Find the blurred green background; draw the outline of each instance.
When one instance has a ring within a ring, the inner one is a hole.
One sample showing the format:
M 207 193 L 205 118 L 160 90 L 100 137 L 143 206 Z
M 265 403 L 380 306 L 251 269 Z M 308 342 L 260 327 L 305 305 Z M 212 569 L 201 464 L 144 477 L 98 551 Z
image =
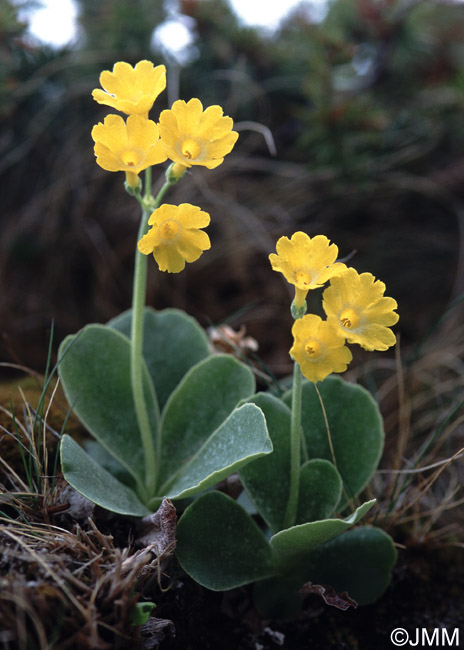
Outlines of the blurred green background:
M 241 25 L 226 0 L 183 0 L 176 6 L 191 31 L 192 43 L 177 58 L 152 39 L 154 29 L 169 19 L 173 4 L 143 0 L 78 0 L 80 38 L 70 47 L 56 49 L 31 42 L 18 15 L 18 3 L 0 0 L 0 185 L 1 189 L 0 286 L 0 360 L 25 364 L 41 372 L 45 366 L 51 322 L 55 323 L 55 343 L 89 322 L 104 322 L 130 306 L 133 260 L 139 216 L 137 204 L 123 190 L 123 175 L 104 172 L 95 163 L 90 130 L 108 111 L 90 98 L 101 71 L 120 59 L 134 64 L 143 57 L 168 67 L 168 91 L 158 99 L 149 117 L 154 118 L 175 99 L 200 98 L 204 105 L 219 103 L 237 124 L 241 138 L 222 166 L 212 171 L 196 168 L 169 194 L 168 203 L 192 202 L 210 213 L 212 249 L 178 275 L 159 274 L 154 262 L 149 265 L 148 304 L 158 308 L 170 306 L 186 309 L 205 326 L 226 322 L 236 328 L 243 324 L 260 345 L 259 356 L 277 375 L 288 372 L 290 343 L 289 289 L 280 275 L 272 272 L 267 258 L 279 236 L 299 230 L 328 236 L 359 272 L 369 271 L 386 283 L 388 294 L 399 302 L 401 343 L 404 349 L 416 346 L 445 314 L 448 329 L 458 324 L 463 289 L 464 185 L 464 4 L 431 0 L 331 0 L 324 20 L 316 22 L 303 7 L 292 11 L 274 34 Z M 165 165 L 158 170 L 161 184 Z

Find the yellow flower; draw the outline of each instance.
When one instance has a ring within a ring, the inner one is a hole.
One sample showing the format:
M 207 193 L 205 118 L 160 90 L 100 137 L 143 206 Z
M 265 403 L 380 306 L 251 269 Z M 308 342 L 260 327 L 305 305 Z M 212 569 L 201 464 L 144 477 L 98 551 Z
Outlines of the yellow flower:
M 116 62 L 112 72 L 105 70 L 100 74 L 100 84 L 106 90 L 96 89 L 91 93 L 93 97 L 99 104 L 104 104 L 129 115 L 136 114 L 148 117 L 148 113 L 157 97 L 166 88 L 166 70 L 164 65 L 155 66 L 151 61 L 143 60 L 136 64 L 135 68 L 125 62 Z
M 103 122 L 95 125 L 92 130 L 92 137 L 96 143 L 94 149 L 98 165 L 108 171 L 124 171 L 129 185 L 133 187 L 137 185 L 137 175 L 143 170 L 151 166 L 166 161 L 166 156 L 159 140 L 158 126 L 152 121 L 144 118 L 139 115 L 130 115 L 125 123 L 122 117 L 117 115 L 108 115 Z
M 164 204 L 152 213 L 147 223 L 153 227 L 142 238 L 138 243 L 138 248 L 140 252 L 147 255 L 152 253 L 161 271 L 165 271 L 176 274 L 185 268 L 185 262 L 194 262 L 200 257 L 203 251 L 211 247 L 208 235 L 200 229 L 206 227 L 210 222 L 210 216 L 198 207 L 185 203 L 178 206 Z
M 323 307 L 327 315 L 327 319 L 349 343 L 357 343 L 367 350 L 371 351 L 376 350 L 383 351 L 394 345 L 396 341 L 396 337 L 389 327 L 395 324 L 399 319 L 399 315 L 393 311 L 397 308 L 397 302 L 392 298 L 383 296 L 385 289 L 385 284 L 369 273 L 358 274 L 355 269 L 350 268 L 339 277 L 333 278 L 330 286 L 323 292 Z
M 269 257 L 273 270 L 281 272 L 289 283 L 295 285 L 295 296 L 294 305 L 298 309 L 304 305 L 308 291 L 322 286 L 330 279 L 346 270 L 346 264 L 334 262 L 338 255 L 338 247 L 334 244 L 330 244 L 328 238 L 323 235 L 318 235 L 311 239 L 305 232 L 295 232 L 291 238 L 281 237 L 278 241 L 276 246 L 277 254 L 271 254 Z
M 344 345 L 344 338 L 339 335 L 336 327 L 323 320 L 318 316 L 313 314 L 308 314 L 294 321 L 292 332 L 295 341 L 290 351 L 292 358 L 300 365 L 302 373 L 307 379 L 315 383 L 323 379 L 333 372 L 344 372 L 352 359 L 351 351 Z
M 175 101 L 171 109 L 162 111 L 159 121 L 161 140 L 169 159 L 187 168 L 193 165 L 202 165 L 210 169 L 217 167 L 223 162 L 224 156 L 231 151 L 238 137 L 238 133 L 233 131 L 233 119 L 224 115 L 221 107 L 217 105 L 210 106 L 203 111 L 203 106 L 199 99 L 193 98 L 187 103 L 182 100 Z

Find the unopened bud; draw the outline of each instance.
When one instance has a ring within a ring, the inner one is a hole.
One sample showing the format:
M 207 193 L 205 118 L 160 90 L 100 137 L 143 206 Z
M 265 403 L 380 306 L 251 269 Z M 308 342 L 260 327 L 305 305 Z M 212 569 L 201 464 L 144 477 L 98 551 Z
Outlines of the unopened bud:
M 185 173 L 187 169 L 187 167 L 179 163 L 175 162 L 170 165 L 166 172 L 166 179 L 168 183 L 173 184 L 177 183 L 181 179 Z

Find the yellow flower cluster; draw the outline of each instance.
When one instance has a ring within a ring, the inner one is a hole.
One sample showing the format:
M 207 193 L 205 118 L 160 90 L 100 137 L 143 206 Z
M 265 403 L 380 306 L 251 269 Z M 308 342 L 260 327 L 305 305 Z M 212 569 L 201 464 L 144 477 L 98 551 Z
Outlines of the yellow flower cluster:
M 358 274 L 356 270 L 336 261 L 339 249 L 322 234 L 312 238 L 302 232 L 296 232 L 290 240 L 286 237 L 280 238 L 276 247 L 277 253 L 269 256 L 272 268 L 282 273 L 288 282 L 295 286 L 295 299 L 293 304 L 299 314 L 306 312 L 306 297 L 309 290 L 322 286 L 329 281 L 330 285 L 323 293 L 323 308 L 327 317 L 324 321 L 318 316 L 310 314 L 297 317 L 292 328 L 294 343 L 290 351 L 292 358 L 300 365 L 303 375 L 314 383 L 323 379 L 331 373 L 345 371 L 352 358 L 350 350 L 346 347 L 345 342 L 358 344 L 365 349 L 383 351 L 396 344 L 396 338 L 390 327 L 398 322 L 399 316 L 395 311 L 397 304 L 393 298 L 384 297 L 385 285 L 369 273 Z
M 107 105 L 128 115 L 126 123 L 119 115 L 108 115 L 103 122 L 94 126 L 92 133 L 97 164 L 107 171 L 125 171 L 127 185 L 134 191 L 140 191 L 139 172 L 170 159 L 173 164 L 170 169 L 169 179 L 173 182 L 179 179 L 190 166 L 199 165 L 212 169 L 221 164 L 236 142 L 238 135 L 233 129 L 233 119 L 224 115 L 221 106 L 209 106 L 204 110 L 199 99 L 193 98 L 187 103 L 181 100 L 174 102 L 171 109 L 160 112 L 159 125 L 147 117 L 158 95 L 166 88 L 166 68 L 162 65 L 156 66 L 150 61 L 142 60 L 133 67 L 125 62 L 117 62 L 111 71 L 103 71 L 100 76 L 100 83 L 103 89 L 95 89 L 92 94 L 98 103 Z M 210 248 L 209 237 L 199 229 L 209 224 L 209 215 L 192 205 L 182 204 L 181 206 L 163 205 L 153 212 L 147 223 L 153 227 L 140 241 L 138 247 L 143 254 L 153 253 L 160 270 L 175 273 L 182 271 L 186 263 L 197 260 L 203 251 Z

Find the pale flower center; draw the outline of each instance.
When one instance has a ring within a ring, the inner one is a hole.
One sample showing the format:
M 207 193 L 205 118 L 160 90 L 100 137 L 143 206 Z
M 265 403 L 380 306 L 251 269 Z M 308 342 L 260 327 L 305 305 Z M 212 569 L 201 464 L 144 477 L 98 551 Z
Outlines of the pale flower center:
M 168 220 L 164 222 L 159 226 L 159 231 L 161 238 L 165 239 L 170 240 L 174 238 L 178 235 L 180 229 L 179 225 L 176 221 L 172 220 Z
M 294 271 L 293 275 L 296 286 L 301 285 L 306 288 L 310 286 L 311 282 L 311 277 L 306 271 L 299 270 L 295 271 Z
M 141 163 L 141 157 L 138 152 L 133 150 L 129 150 L 121 153 L 121 159 L 124 165 L 131 167 L 136 166 Z
M 304 344 L 304 349 L 306 356 L 313 360 L 314 360 L 320 357 L 322 353 L 322 348 L 319 342 L 315 339 L 308 339 Z
M 340 315 L 340 322 L 343 327 L 347 329 L 357 329 L 360 324 L 360 320 L 358 315 L 354 309 L 350 308 L 346 308 Z
M 201 148 L 199 144 L 195 140 L 188 139 L 183 142 L 181 148 L 182 155 L 189 160 L 198 158 L 198 157 L 201 152 Z

